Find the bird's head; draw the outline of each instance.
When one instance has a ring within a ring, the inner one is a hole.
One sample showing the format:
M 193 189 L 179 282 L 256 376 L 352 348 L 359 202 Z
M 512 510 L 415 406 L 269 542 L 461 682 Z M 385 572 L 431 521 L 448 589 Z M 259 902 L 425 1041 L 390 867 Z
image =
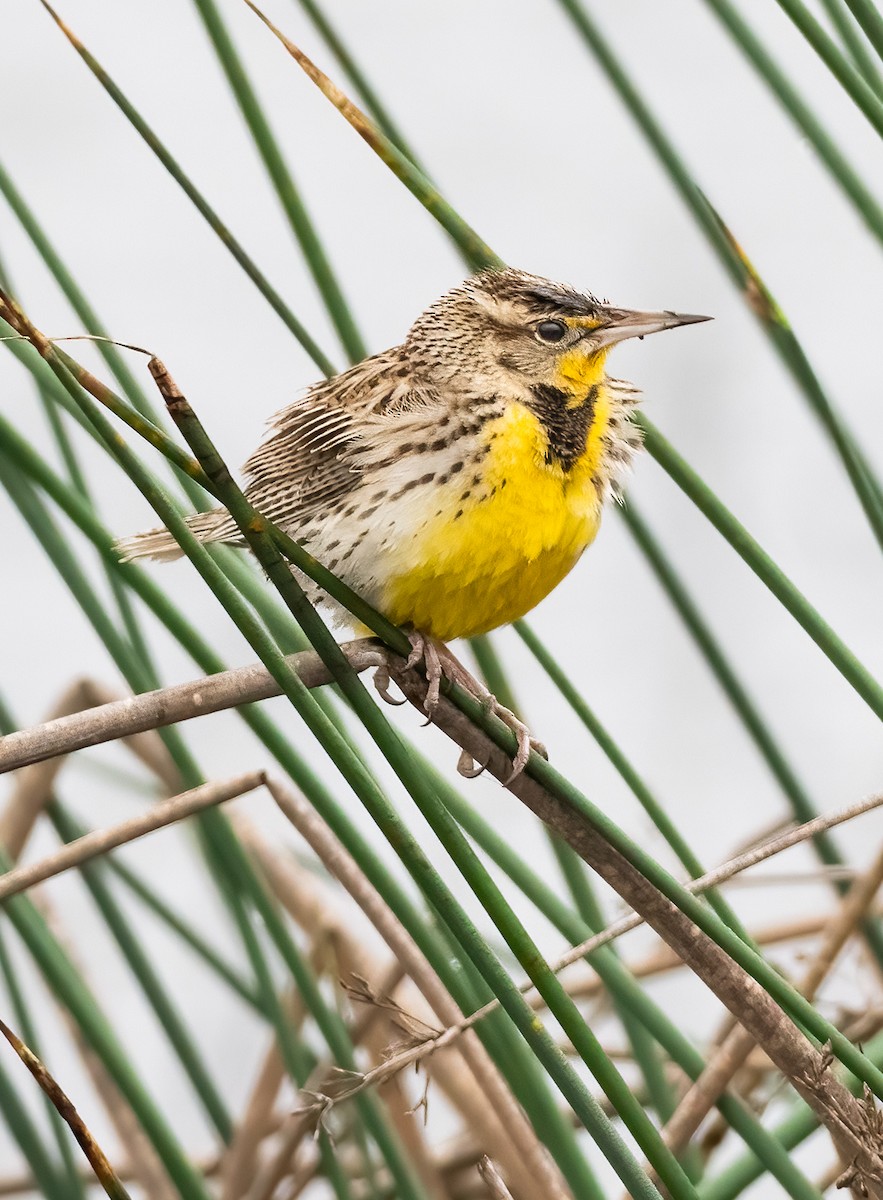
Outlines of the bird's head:
M 647 312 L 617 308 L 565 285 L 514 269 L 483 272 L 446 294 L 423 313 L 410 332 L 407 344 L 416 368 L 427 370 L 436 381 L 470 390 L 488 391 L 514 381 L 529 388 L 541 385 L 572 394 L 583 393 L 604 378 L 606 357 L 616 342 L 710 319 L 704 316 L 664 312 Z

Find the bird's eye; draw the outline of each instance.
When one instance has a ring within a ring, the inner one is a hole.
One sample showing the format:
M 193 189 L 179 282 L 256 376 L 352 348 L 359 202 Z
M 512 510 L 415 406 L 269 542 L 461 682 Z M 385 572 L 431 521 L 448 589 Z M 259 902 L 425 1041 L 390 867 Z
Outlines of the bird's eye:
M 556 320 L 550 320 L 539 323 L 536 329 L 536 333 L 539 339 L 548 343 L 558 343 L 564 338 L 567 328 L 563 322 Z

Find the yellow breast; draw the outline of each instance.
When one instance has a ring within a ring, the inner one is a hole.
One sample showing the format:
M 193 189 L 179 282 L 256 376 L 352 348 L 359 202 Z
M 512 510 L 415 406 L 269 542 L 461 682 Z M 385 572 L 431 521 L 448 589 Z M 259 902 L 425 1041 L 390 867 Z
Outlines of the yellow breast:
M 479 634 L 518 619 L 540 602 L 566 575 L 595 536 L 600 520 L 600 497 L 593 482 L 603 449 L 602 438 L 609 419 L 609 401 L 602 387 L 595 401 L 595 410 L 584 453 L 566 473 L 549 452 L 548 436 L 540 420 L 527 407 L 514 402 L 501 417 L 487 424 L 483 432 L 485 452 L 473 474 L 481 480 L 464 498 L 465 471 L 457 478 L 462 482 L 433 498 L 433 515 L 413 537 L 403 539 L 397 572 L 388 581 L 381 607 L 395 623 L 408 623 L 445 641 Z

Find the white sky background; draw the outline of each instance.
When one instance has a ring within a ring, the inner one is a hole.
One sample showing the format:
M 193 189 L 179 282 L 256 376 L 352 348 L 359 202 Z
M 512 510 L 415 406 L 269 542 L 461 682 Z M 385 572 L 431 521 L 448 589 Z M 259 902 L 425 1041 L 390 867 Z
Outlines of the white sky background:
M 880 555 L 834 453 L 630 119 L 555 4 L 516 2 L 369 5 L 337 0 L 333 18 L 444 193 L 506 260 L 629 306 L 713 313 L 715 322 L 618 348 L 611 368 L 645 388 L 647 411 L 875 674 L 883 674 Z M 242 461 L 261 438 L 263 421 L 318 376 L 315 368 L 33 0 L 5 4 L 0 69 L 4 102 L 0 158 L 114 336 L 161 354 L 232 465 Z M 879 329 L 883 298 L 880 248 L 699 0 L 621 0 L 591 7 L 692 168 L 779 300 L 833 400 L 881 471 Z M 532 620 L 709 864 L 786 813 L 785 802 L 613 512 L 594 547 Z M 238 0 L 221 4 L 372 352 L 396 343 L 426 304 L 462 278 L 463 268 L 448 241 Z M 132 100 L 326 350 L 344 362 L 192 4 L 60 0 L 61 14 Z M 876 718 L 650 458 L 643 457 L 630 490 L 688 582 L 821 810 L 840 807 L 881 786 L 883 751 Z M 4 564 L 0 571 L 0 686 L 23 724 L 40 720 L 68 681 L 84 673 L 119 687 L 117 672 L 2 491 Z M 515 664 L 522 706 L 555 762 L 646 846 L 669 861 L 647 818 L 508 632 L 496 639 Z M 235 1112 L 248 1087 L 265 1035 L 205 981 L 180 976 L 188 959 L 149 922 L 142 922 L 145 940 L 164 960 Z M 115 1024 L 158 1095 L 181 1097 L 179 1131 L 187 1144 L 206 1151 L 212 1141 L 126 968 L 108 961 L 103 933 L 81 948 L 101 992 L 112 997 Z M 741 6 L 878 193 L 883 177 L 875 134 L 774 5 Z M 225 930 L 185 837 L 164 833 L 125 854 L 210 933 Z M 9 211 L 0 203 L 0 252 L 30 316 L 52 336 L 81 330 Z M 232 664 L 254 658 L 187 564 L 150 568 Z M 195 723 L 186 733 L 206 771 L 221 775 L 266 764 L 266 755 L 230 716 Z M 79 439 L 103 513 L 119 535 L 153 523 L 148 506 L 106 458 Z M 733 892 L 739 911 L 755 922 L 818 910 L 829 902 L 821 888 L 798 884 Z M 69 769 L 61 794 L 93 825 L 131 813 L 132 800 L 80 767 Z M 13 358 L 0 353 L 0 409 L 40 446 L 51 445 L 34 392 Z M 467 793 L 536 857 L 546 853 L 529 819 L 492 784 L 479 780 Z M 668 981 L 653 991 L 697 1036 L 717 1020 L 699 985 L 681 991 Z M 269 14 L 334 76 L 340 75 L 297 5 L 268 1 Z M 876 853 L 882 823 L 872 815 L 839 838 L 860 865 Z M 405 710 L 388 710 L 453 775 L 456 753 Z M 187 657 L 158 632 L 155 648 L 168 683 L 193 676 Z M 54 893 L 82 923 L 95 920 L 78 884 L 63 882 Z M 855 1001 L 860 972 L 845 970 L 829 997 Z M 54 1064 L 78 1072 L 59 1032 L 49 1034 Z M 242 806 L 275 831 L 269 800 Z M 303 745 L 304 733 L 278 701 L 274 711 Z M 461 895 L 466 891 L 439 851 L 434 859 Z M 532 920 L 551 956 L 561 940 Z M 96 1102 L 88 1105 L 98 1134 L 108 1129 Z M 798 870 L 813 860 L 792 855 L 781 864 Z M 80 344 L 71 351 L 92 365 L 98 357 Z M 0 1131 L 0 1163 L 13 1159 Z M 778 1194 L 768 1180 L 756 1194 Z

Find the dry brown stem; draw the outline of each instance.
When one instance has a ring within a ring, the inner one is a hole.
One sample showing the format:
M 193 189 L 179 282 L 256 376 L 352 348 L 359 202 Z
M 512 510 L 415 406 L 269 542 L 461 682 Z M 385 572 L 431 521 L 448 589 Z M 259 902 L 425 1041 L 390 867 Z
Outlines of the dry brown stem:
M 190 816 L 243 795 L 261 786 L 266 781 L 263 772 L 250 772 L 225 781 L 211 781 L 154 805 L 143 813 L 107 829 L 93 831 L 65 845 L 61 850 L 36 862 L 13 869 L 0 877 L 0 902 L 74 867 L 82 866 L 102 854 Z
M 33 728 L 0 737 L 0 774 L 88 747 L 153 730 L 212 713 L 281 695 L 281 689 L 262 664 L 254 664 L 151 692 L 146 692 L 95 707 L 88 699 L 76 704 L 77 711 L 70 711 Z M 318 655 L 311 650 L 288 656 L 286 662 L 309 689 L 331 682 L 331 677 Z M 376 644 L 369 639 L 357 639 L 341 646 L 353 670 L 360 672 L 385 661 Z M 79 686 L 96 687 L 90 683 Z

